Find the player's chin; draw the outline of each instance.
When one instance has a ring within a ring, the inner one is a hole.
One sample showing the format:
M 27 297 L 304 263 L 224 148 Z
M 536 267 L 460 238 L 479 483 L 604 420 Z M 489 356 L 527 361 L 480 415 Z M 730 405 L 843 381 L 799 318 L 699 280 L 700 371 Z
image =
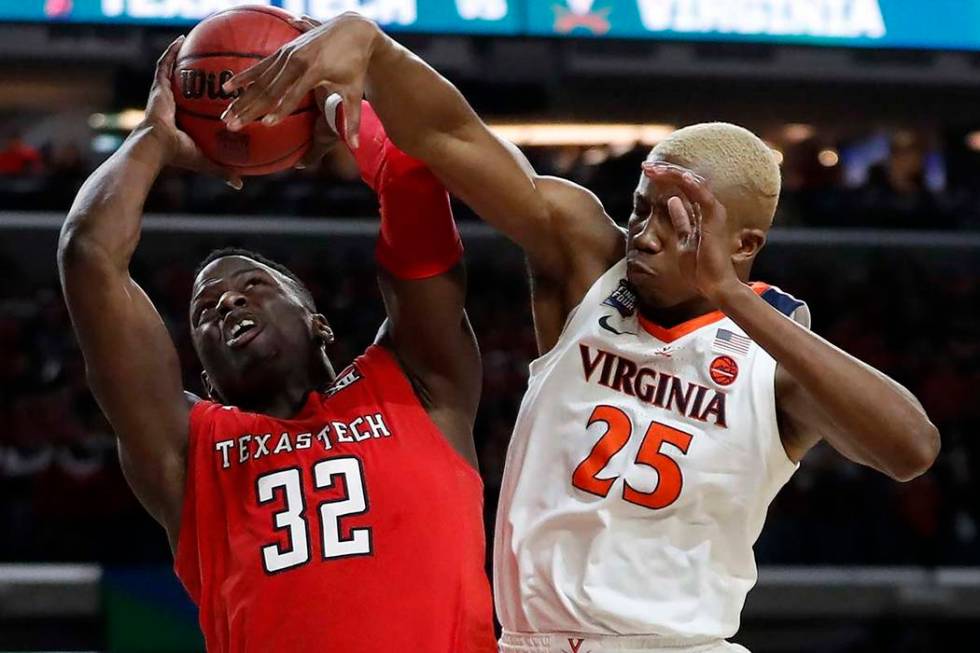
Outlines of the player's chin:
M 652 298 L 661 294 L 660 291 L 661 281 L 657 272 L 648 266 L 641 262 L 631 260 L 627 262 L 627 278 L 634 290 L 639 296 Z
M 651 284 L 657 275 L 655 271 L 644 263 L 641 262 L 632 257 L 627 258 L 626 272 L 628 281 L 635 287 Z

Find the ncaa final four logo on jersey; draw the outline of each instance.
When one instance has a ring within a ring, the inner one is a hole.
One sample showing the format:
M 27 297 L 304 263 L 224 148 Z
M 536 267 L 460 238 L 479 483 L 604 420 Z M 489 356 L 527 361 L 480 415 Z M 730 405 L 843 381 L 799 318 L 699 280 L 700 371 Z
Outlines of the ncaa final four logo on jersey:
M 333 383 L 324 393 L 327 397 L 331 397 L 342 390 L 348 387 L 362 378 L 357 368 L 352 365 L 342 372 Z
M 622 317 L 628 317 L 634 314 L 636 302 L 636 296 L 626 280 L 624 279 L 619 281 L 619 286 L 614 290 L 612 294 L 603 301 L 602 304 L 616 309 Z

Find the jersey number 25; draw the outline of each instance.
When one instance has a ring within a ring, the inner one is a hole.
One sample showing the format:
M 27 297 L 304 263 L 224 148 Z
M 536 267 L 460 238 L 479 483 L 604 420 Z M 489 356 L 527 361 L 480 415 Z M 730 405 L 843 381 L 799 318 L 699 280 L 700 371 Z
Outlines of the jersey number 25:
M 680 495 L 683 485 L 682 472 L 676 461 L 663 451 L 663 446 L 670 443 L 685 456 L 693 438 L 691 434 L 657 422 L 651 422 L 645 434 L 635 460 L 636 464 L 652 467 L 658 472 L 657 486 L 651 492 L 641 492 L 632 487 L 627 480 L 624 484 L 623 500 L 651 509 L 662 509 L 674 503 Z M 573 473 L 572 484 L 579 489 L 601 497 L 607 496 L 616 478 L 599 478 L 599 475 L 609 462 L 628 442 L 633 432 L 633 425 L 628 415 L 620 409 L 609 405 L 599 405 L 593 410 L 588 423 L 588 427 L 597 422 L 606 423 L 607 430 L 594 446 L 588 457 L 581 461 Z

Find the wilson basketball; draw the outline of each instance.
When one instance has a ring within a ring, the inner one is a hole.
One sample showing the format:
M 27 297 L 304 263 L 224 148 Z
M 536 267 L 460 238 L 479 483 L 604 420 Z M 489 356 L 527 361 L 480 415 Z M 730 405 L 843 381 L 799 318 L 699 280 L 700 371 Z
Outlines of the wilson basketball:
M 213 14 L 194 27 L 182 45 L 172 77 L 178 127 L 187 133 L 210 159 L 243 175 L 263 175 L 290 168 L 301 159 L 311 145 L 316 115 L 314 98 L 310 93 L 293 113 L 272 127 L 254 121 L 236 132 L 229 132 L 219 117 L 236 95 L 226 93 L 220 88 L 225 81 L 271 54 L 301 33 L 288 22 L 295 17 L 286 11 L 271 7 L 250 6 L 230 9 Z

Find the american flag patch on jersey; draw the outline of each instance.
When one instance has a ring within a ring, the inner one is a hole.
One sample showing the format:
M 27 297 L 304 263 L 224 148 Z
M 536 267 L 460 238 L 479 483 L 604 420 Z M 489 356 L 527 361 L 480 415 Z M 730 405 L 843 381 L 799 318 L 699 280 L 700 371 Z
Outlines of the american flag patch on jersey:
M 718 329 L 712 345 L 712 350 L 745 355 L 749 352 L 752 342 L 750 338 L 737 334 L 726 329 Z

